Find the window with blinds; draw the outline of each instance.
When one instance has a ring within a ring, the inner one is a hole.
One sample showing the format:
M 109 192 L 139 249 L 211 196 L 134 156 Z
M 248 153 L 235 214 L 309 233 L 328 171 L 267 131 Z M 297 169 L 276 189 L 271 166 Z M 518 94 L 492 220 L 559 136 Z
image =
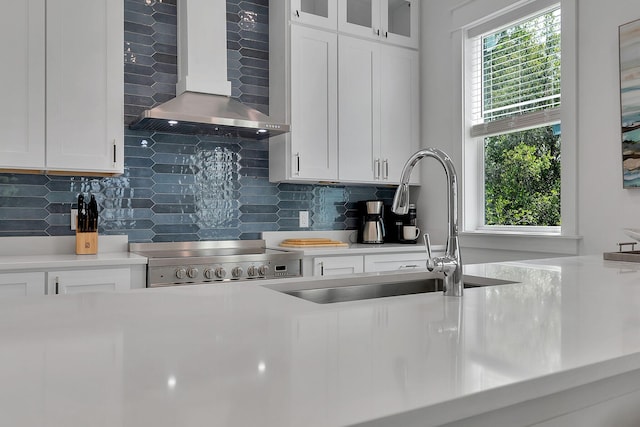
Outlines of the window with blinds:
M 470 131 L 472 137 L 485 136 L 526 129 L 560 122 L 561 32 L 561 14 L 559 6 L 555 6 L 533 16 L 496 30 L 473 36 L 470 40 L 470 46 L 472 51 L 471 112 L 472 125 Z
M 561 233 L 561 142 L 560 115 L 561 93 L 561 10 L 557 0 L 535 0 L 507 10 L 467 30 L 465 44 L 465 79 L 466 95 L 465 116 L 467 125 L 465 155 L 470 164 L 465 179 L 465 189 L 474 188 L 475 195 L 466 196 L 465 213 L 474 230 Z

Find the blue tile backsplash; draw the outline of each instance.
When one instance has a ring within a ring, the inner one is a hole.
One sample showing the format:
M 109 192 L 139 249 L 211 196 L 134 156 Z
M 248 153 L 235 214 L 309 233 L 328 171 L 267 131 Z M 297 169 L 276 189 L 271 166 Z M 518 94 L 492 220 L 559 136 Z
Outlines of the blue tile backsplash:
M 16 174 L 0 174 L 0 236 L 70 235 L 70 210 L 79 192 L 95 194 L 100 207 L 100 234 L 127 234 L 131 242 L 208 240 L 215 239 L 257 239 L 262 231 L 298 230 L 298 210 L 310 210 L 311 230 L 332 230 L 355 229 L 358 221 L 357 200 L 381 199 L 390 204 L 394 189 L 384 187 L 332 186 L 269 183 L 268 178 L 268 142 L 214 136 L 165 134 L 130 130 L 127 125 L 142 111 L 174 97 L 177 77 L 176 26 L 176 0 L 157 0 L 150 5 L 144 0 L 124 0 L 125 10 L 124 104 L 125 146 L 125 172 L 122 176 L 106 178 Z M 227 43 L 228 77 L 232 84 L 232 96 L 268 115 L 268 0 L 227 0 Z

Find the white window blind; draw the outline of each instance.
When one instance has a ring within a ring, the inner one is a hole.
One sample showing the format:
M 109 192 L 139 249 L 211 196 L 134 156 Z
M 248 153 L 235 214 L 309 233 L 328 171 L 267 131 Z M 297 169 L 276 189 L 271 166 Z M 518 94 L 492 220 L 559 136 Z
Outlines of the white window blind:
M 561 16 L 559 7 L 555 6 L 534 16 L 509 24 L 491 32 L 477 35 L 470 40 L 472 51 L 471 114 L 472 118 L 471 137 L 486 136 L 515 131 L 560 122 L 560 34 Z

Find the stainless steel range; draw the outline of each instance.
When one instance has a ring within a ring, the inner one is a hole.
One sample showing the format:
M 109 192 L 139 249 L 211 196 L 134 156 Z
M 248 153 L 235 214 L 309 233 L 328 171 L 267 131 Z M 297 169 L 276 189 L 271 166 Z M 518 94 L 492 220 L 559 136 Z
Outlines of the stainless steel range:
M 208 282 L 236 280 L 236 281 L 293 277 L 301 276 L 302 256 L 298 253 L 267 249 L 264 240 L 234 240 L 230 241 L 213 241 L 154 243 L 130 243 L 128 251 L 147 257 L 147 287 L 172 286 Z

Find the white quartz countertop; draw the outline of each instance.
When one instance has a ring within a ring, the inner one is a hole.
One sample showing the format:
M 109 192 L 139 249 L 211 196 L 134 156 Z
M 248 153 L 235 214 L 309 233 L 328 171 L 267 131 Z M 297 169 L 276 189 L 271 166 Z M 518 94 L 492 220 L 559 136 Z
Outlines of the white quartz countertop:
M 114 252 L 100 253 L 93 255 L 60 254 L 40 255 L 30 255 L 0 256 L 0 272 L 28 270 L 37 270 L 53 268 L 87 268 L 109 266 L 141 265 L 147 263 L 147 258 L 139 255 L 127 252 Z
M 105 426 L 341 426 L 389 417 L 382 425 L 404 425 L 392 417 L 409 412 L 421 420 L 420 425 L 438 425 L 640 368 L 640 264 L 604 261 L 594 256 L 466 266 L 465 273 L 522 282 L 511 285 L 466 289 L 463 298 L 445 297 L 440 293 L 413 295 L 323 305 L 312 303 L 260 286 L 268 282 L 250 282 L 151 289 L 111 294 L 85 294 L 0 299 L 0 425 L 64 427 Z M 336 285 L 347 279 L 323 279 Z M 312 279 L 300 279 L 302 287 Z M 286 279 L 291 287 L 298 279 Z
M 128 252 L 128 239 L 126 235 L 109 236 L 101 235 L 98 238 L 98 253 L 94 255 L 75 255 L 75 236 L 4 237 L 0 238 L 0 272 L 23 271 L 34 270 L 76 268 L 87 268 L 113 266 L 145 265 L 148 258 Z
M 346 231 L 319 231 L 301 232 L 297 231 L 291 232 L 263 232 L 262 236 L 265 241 L 268 248 L 280 250 L 300 252 L 304 256 L 328 256 L 351 255 L 384 254 L 422 252 L 426 251 L 422 240 L 414 244 L 389 243 L 377 244 L 370 244 L 354 243 L 357 239 L 357 232 L 352 230 Z M 349 247 L 305 247 L 295 248 L 278 246 L 282 241 L 289 238 L 313 238 L 315 237 L 329 238 L 349 244 Z M 431 249 L 435 252 L 443 252 L 446 246 L 442 245 L 433 245 Z
M 304 247 L 298 248 L 286 247 L 282 247 L 278 245 L 268 246 L 271 249 L 282 250 L 292 252 L 299 252 L 306 256 L 325 256 L 348 255 L 385 254 L 421 252 L 425 252 L 425 246 L 422 244 L 399 244 L 395 243 L 375 244 L 350 243 L 348 247 Z M 439 245 L 431 247 L 436 252 L 444 252 L 444 246 Z

